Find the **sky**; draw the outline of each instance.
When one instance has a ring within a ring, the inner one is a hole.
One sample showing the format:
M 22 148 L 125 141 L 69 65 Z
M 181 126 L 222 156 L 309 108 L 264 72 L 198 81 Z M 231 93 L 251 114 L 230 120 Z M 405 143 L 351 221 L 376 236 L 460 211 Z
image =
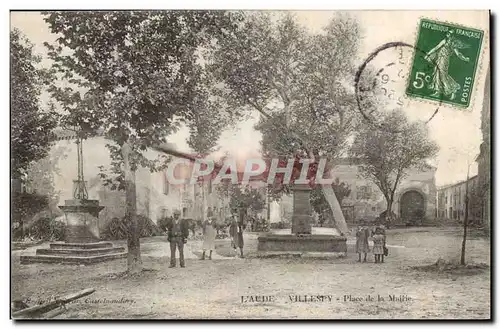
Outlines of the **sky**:
M 358 19 L 362 28 L 359 55 L 355 62 L 359 65 L 376 48 L 388 42 L 401 41 L 411 44 L 415 43 L 419 18 L 425 17 L 445 22 L 451 22 L 485 31 L 485 37 L 470 108 L 466 110 L 461 110 L 448 106 L 440 106 L 438 112 L 429 123 L 430 137 L 438 143 L 440 151 L 433 163 L 437 168 L 436 175 L 436 185 L 444 185 L 465 179 L 469 162 L 472 176 L 478 171 L 474 160 L 479 151 L 479 146 L 482 140 L 480 128 L 480 116 L 483 98 L 486 68 L 488 67 L 489 55 L 488 43 L 489 15 L 487 11 L 397 11 L 352 11 L 348 13 Z M 261 135 L 253 127 L 259 117 L 256 112 L 250 119 L 237 124 L 235 128 L 222 132 L 219 144 L 221 148 L 220 152 L 227 152 L 238 159 L 259 156 Z M 35 46 L 35 52 L 45 57 L 46 52 L 43 42 L 53 42 L 57 38 L 49 32 L 49 29 L 38 12 L 12 12 L 11 17 L 11 26 L 20 29 Z M 294 13 L 301 24 L 313 33 L 320 33 L 322 29 L 336 13 L 331 11 L 296 11 Z M 410 100 L 405 108 L 409 116 L 415 119 L 428 119 L 436 109 L 436 104 Z M 189 151 L 186 141 L 188 136 L 188 129 L 182 129 L 169 138 L 169 142 L 175 144 L 179 150 Z M 396 53 L 388 51 L 381 54 L 372 64 L 383 65 L 395 57 Z M 396 88 L 404 88 L 404 81 L 396 83 Z M 408 58 L 410 63 L 411 54 L 407 53 Z M 46 59 L 42 63 L 49 65 Z

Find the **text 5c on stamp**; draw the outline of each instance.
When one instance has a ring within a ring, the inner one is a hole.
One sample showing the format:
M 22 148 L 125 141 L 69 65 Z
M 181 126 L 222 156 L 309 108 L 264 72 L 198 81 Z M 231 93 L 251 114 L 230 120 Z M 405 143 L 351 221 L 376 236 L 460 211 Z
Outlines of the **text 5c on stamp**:
M 422 19 L 420 22 L 414 56 L 406 92 L 408 96 L 441 102 L 464 108 L 469 106 L 474 85 L 483 37 L 483 31 L 426 19 Z

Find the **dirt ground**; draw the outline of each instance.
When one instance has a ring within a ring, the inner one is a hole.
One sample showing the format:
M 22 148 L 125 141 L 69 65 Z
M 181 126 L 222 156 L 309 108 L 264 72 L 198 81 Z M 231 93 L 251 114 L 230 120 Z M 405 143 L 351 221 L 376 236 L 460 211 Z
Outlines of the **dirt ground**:
M 126 268 L 126 259 L 86 266 L 41 264 L 19 265 L 19 255 L 34 252 L 34 248 L 12 252 L 12 299 L 22 299 L 32 304 L 49 297 L 94 287 L 97 292 L 68 306 L 68 310 L 57 318 L 102 319 L 106 318 L 163 319 L 229 319 L 233 318 L 266 319 L 303 319 L 307 318 L 330 319 L 395 319 L 418 318 L 433 319 L 490 318 L 490 269 L 473 272 L 448 273 L 416 270 L 415 266 L 433 264 L 440 258 L 456 262 L 460 257 L 461 232 L 459 228 L 389 229 L 387 239 L 389 254 L 384 264 L 373 264 L 373 255 L 369 255 L 368 263 L 358 263 L 354 248 L 355 240 L 349 236 L 347 257 L 331 259 L 279 258 L 254 258 L 258 234 L 246 234 L 246 259 L 236 258 L 228 240 L 217 240 L 217 253 L 212 260 L 199 260 L 201 241 L 188 241 L 186 268 L 169 268 L 169 248 L 165 237 L 142 238 L 141 247 L 145 271 L 137 276 L 122 275 Z M 490 241 L 485 238 L 472 236 L 467 242 L 467 263 L 490 263 Z M 273 300 L 265 302 L 254 302 L 264 296 Z

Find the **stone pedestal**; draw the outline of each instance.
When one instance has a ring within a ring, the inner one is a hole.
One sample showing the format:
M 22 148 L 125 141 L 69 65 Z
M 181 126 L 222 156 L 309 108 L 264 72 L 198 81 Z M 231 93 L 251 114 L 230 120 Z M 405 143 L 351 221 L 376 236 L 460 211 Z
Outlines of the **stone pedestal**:
M 291 252 L 315 252 L 338 253 L 345 253 L 347 250 L 346 237 L 332 234 L 312 234 L 312 210 L 310 202 L 310 196 L 311 188 L 307 185 L 297 185 L 292 188 L 293 194 L 293 209 L 291 234 L 266 234 L 258 237 L 258 251 L 265 252 L 282 252 L 286 253 Z
M 76 199 L 65 201 L 65 205 L 59 207 L 65 212 L 66 222 L 66 236 L 65 243 L 51 243 L 49 249 L 36 249 L 36 255 L 25 255 L 21 256 L 21 264 L 38 263 L 88 264 L 121 258 L 125 258 L 127 254 L 124 247 L 114 247 L 112 243 L 108 242 L 101 242 L 100 238 L 98 222 L 98 214 L 104 207 L 99 205 L 98 200 L 89 200 Z
M 269 234 L 258 237 L 258 250 L 266 252 L 269 251 L 297 252 L 329 252 L 344 253 L 347 251 L 346 238 L 342 236 L 317 234 L 305 235 L 296 235 L 290 234 L 286 235 L 274 234 Z
M 64 211 L 66 220 L 66 237 L 65 242 L 70 243 L 85 243 L 96 242 L 100 240 L 98 220 L 98 214 L 104 207 L 99 205 L 99 200 L 84 200 L 74 199 L 72 200 L 66 200 L 64 206 L 60 206 L 59 208 Z
M 307 185 L 296 185 L 292 188 L 293 194 L 293 205 L 292 226 L 291 230 L 293 234 L 311 234 L 312 211 L 310 201 L 310 196 L 311 188 Z

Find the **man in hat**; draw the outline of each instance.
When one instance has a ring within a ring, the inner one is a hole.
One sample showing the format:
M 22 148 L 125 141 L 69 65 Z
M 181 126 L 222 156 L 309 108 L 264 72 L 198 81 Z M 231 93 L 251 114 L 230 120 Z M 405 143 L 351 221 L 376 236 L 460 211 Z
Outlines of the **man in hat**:
M 243 236 L 243 232 L 246 226 L 244 222 L 245 213 L 246 209 L 235 209 L 232 213 L 231 218 L 231 222 L 230 226 L 229 231 L 232 241 L 232 245 L 234 249 L 239 248 L 240 250 L 240 258 L 244 258 L 243 250 L 244 244 Z M 239 214 L 238 218 L 236 214 Z
M 189 235 L 189 230 L 187 221 L 179 217 L 181 213 L 177 208 L 173 214 L 173 219 L 167 224 L 168 236 L 168 240 L 170 243 L 171 256 L 170 261 L 170 268 L 176 267 L 176 258 L 175 260 L 176 248 L 180 249 L 179 250 L 179 259 L 181 267 L 185 267 L 185 264 L 183 250 L 184 244 L 187 243 L 187 239 Z

